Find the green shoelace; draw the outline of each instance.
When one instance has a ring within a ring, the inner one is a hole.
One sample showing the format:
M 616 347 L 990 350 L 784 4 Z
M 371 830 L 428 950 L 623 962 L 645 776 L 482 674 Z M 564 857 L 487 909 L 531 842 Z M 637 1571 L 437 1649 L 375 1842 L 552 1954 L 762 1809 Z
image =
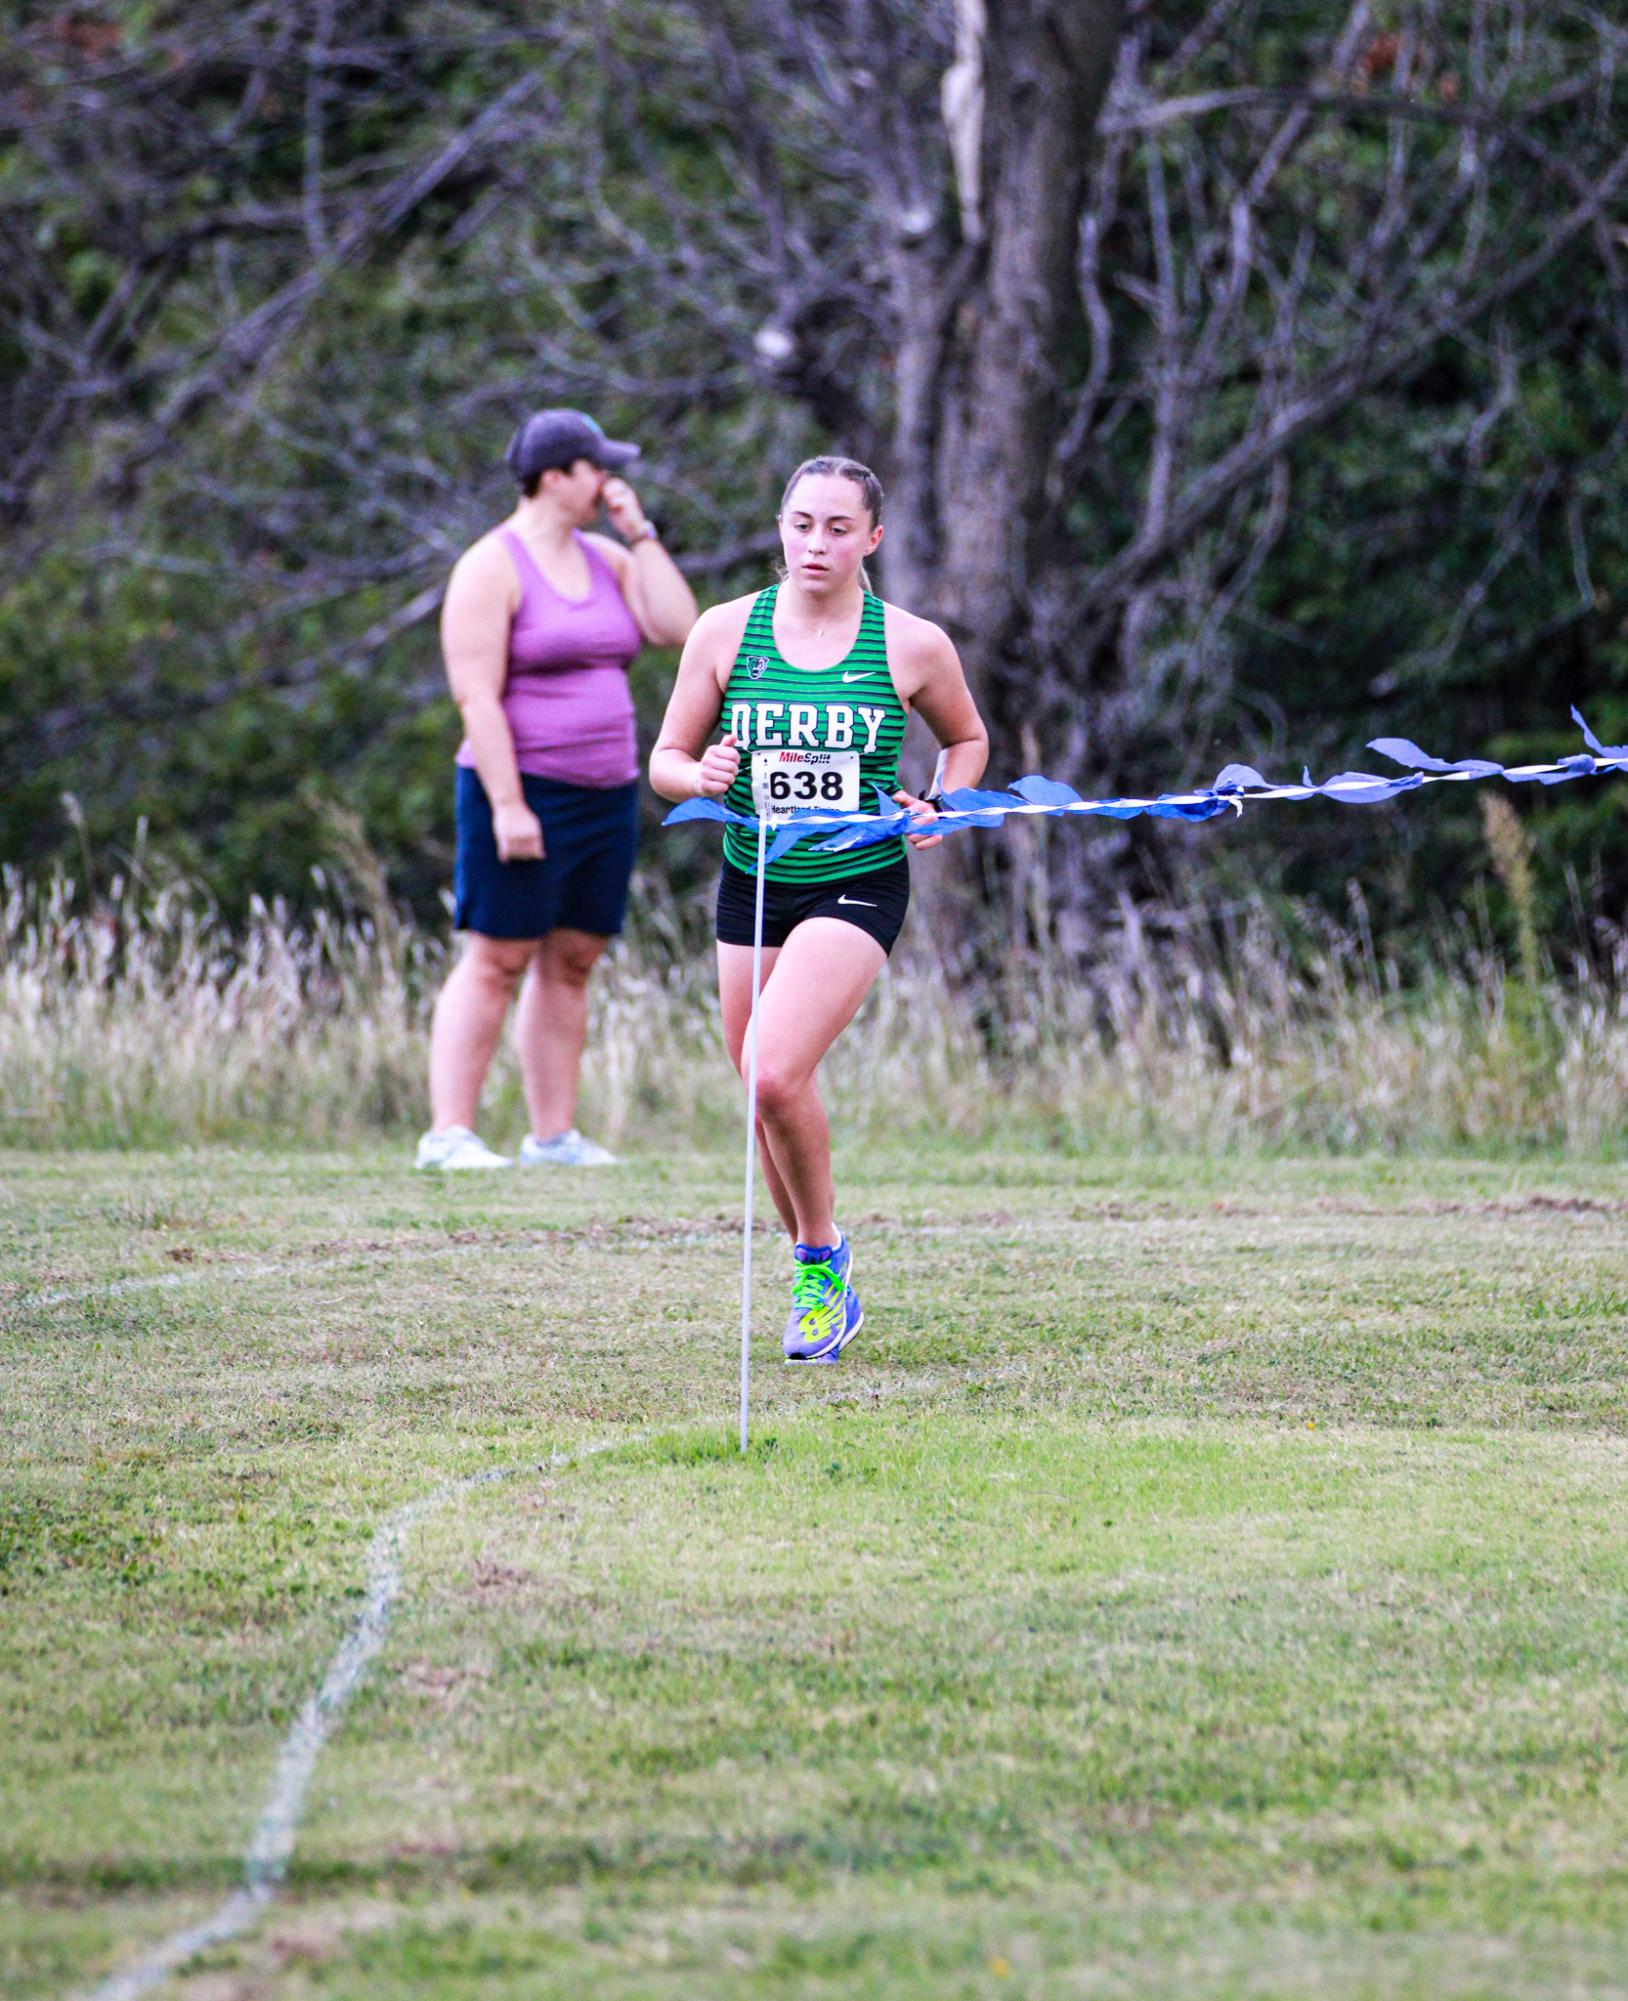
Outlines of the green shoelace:
M 800 1265 L 793 1286 L 793 1304 L 802 1313 L 827 1305 L 841 1294 L 843 1283 L 828 1261 Z

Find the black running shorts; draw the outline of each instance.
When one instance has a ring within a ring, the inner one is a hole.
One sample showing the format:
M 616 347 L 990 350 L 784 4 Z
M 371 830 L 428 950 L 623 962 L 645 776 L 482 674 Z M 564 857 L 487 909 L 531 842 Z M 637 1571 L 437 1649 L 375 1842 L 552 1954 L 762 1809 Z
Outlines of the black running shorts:
M 765 882 L 763 943 L 769 947 L 782 946 L 795 926 L 817 916 L 853 923 L 890 952 L 904 921 L 909 898 L 909 866 L 902 857 L 878 869 L 834 882 L 793 884 Z M 754 876 L 725 861 L 722 867 L 717 900 L 716 936 L 720 943 L 750 946 L 753 942 L 756 885 Z

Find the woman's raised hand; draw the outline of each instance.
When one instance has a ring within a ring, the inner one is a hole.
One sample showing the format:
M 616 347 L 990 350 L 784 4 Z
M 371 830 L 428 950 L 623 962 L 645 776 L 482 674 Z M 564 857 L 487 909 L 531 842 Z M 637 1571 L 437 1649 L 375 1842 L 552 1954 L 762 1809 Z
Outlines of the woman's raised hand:
M 646 518 L 636 492 L 627 481 L 613 476 L 605 481 L 600 494 L 600 500 L 611 526 L 626 540 L 642 533 L 646 524 Z
M 699 761 L 696 788 L 697 796 L 719 798 L 726 793 L 739 771 L 740 753 L 731 734 L 726 734 L 719 742 L 708 747 Z

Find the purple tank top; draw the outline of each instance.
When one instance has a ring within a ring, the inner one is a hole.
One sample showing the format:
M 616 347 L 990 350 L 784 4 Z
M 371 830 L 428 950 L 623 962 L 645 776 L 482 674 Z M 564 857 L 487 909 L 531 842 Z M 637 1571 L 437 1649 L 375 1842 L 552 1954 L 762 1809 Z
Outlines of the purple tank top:
M 522 773 L 599 790 L 632 783 L 638 775 L 634 709 L 626 671 L 642 640 L 614 573 L 603 556 L 581 534 L 575 537 L 586 558 L 591 587 L 583 600 L 567 599 L 549 583 L 517 534 L 506 528 L 501 533 L 517 569 L 522 594 L 510 630 L 507 676 L 502 701 Z M 457 763 L 472 767 L 474 761 L 467 738 L 458 750 Z

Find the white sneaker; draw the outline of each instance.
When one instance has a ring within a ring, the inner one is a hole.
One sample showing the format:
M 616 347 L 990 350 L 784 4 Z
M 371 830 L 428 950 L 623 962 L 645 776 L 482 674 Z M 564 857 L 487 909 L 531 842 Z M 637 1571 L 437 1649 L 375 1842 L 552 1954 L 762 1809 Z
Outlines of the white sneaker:
M 492 1151 L 468 1128 L 453 1126 L 427 1133 L 419 1141 L 415 1165 L 420 1170 L 454 1171 L 502 1169 L 514 1165 L 510 1159 Z
M 544 1142 L 528 1134 L 521 1144 L 518 1158 L 521 1166 L 563 1166 L 586 1167 L 618 1164 L 616 1157 L 603 1147 L 583 1136 L 574 1127 Z

